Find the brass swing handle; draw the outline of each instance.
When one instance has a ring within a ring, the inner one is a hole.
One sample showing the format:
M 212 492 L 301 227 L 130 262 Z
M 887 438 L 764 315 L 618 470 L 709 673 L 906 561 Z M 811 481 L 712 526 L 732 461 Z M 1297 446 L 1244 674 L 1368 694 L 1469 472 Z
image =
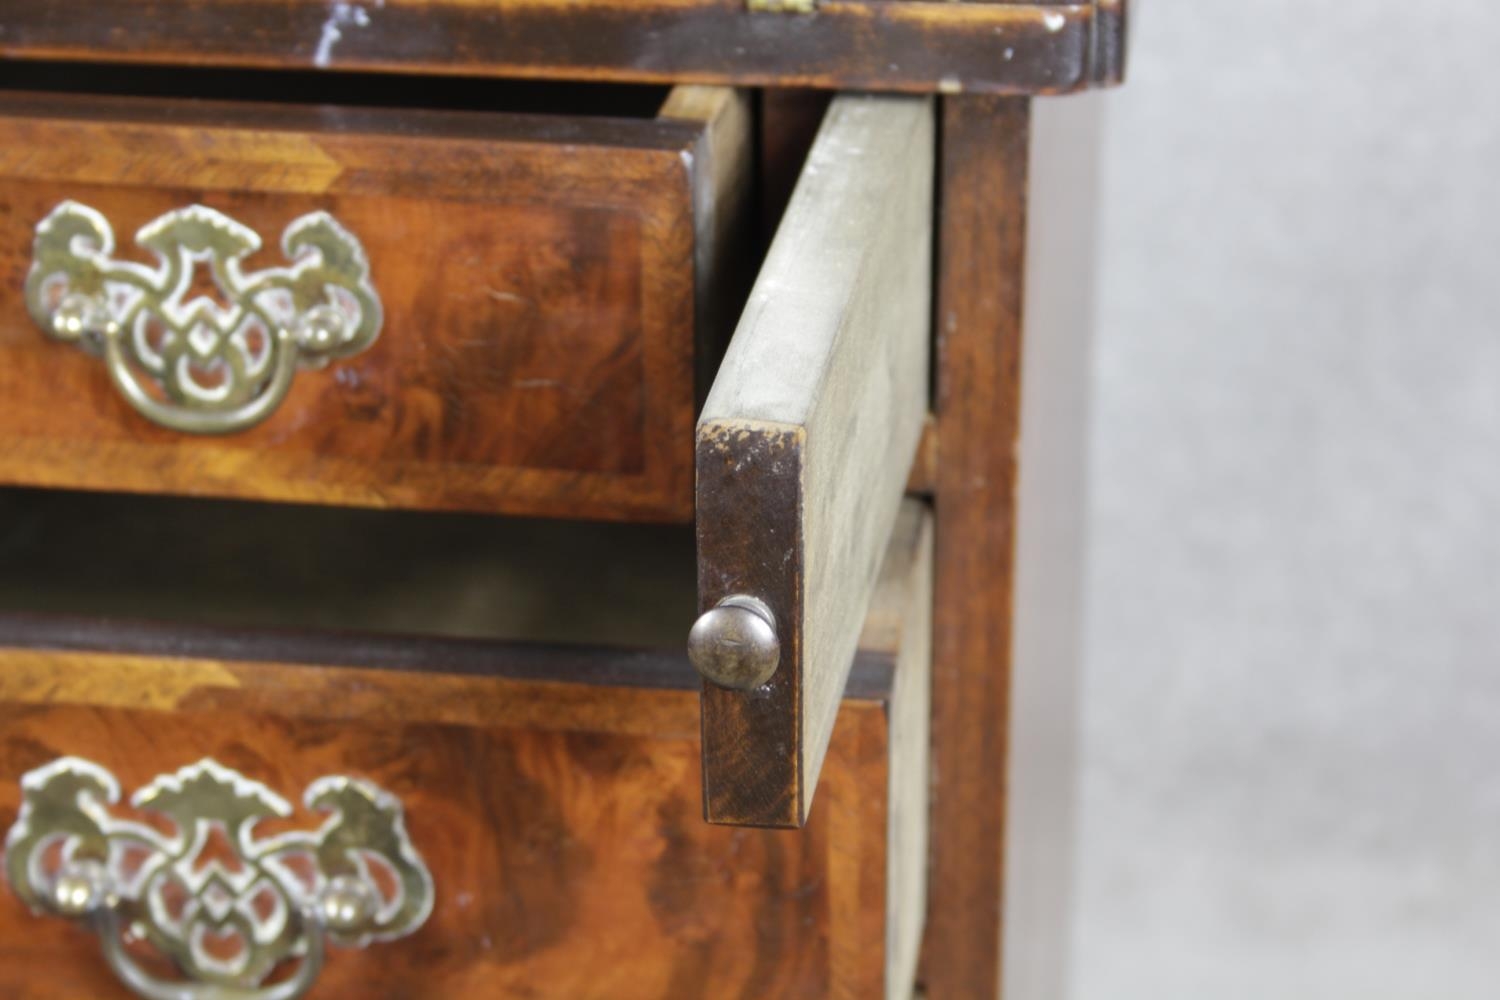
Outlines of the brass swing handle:
M 406 936 L 421 927 L 432 910 L 432 876 L 406 834 L 401 803 L 371 784 L 340 776 L 320 778 L 306 790 L 305 805 L 330 817 L 319 828 L 258 836 L 256 821 L 290 815 L 291 806 L 265 786 L 208 759 L 152 781 L 132 797 L 131 806 L 168 818 L 173 832 L 115 816 L 109 807 L 120 801 L 120 785 L 108 771 L 88 761 L 67 756 L 23 776 L 21 810 L 5 842 L 5 870 L 14 892 L 35 911 L 87 922 L 97 934 L 107 963 L 126 987 L 147 1000 L 293 1000 L 306 994 L 320 973 L 326 944 L 356 947 Z M 126 930 L 175 963 L 181 978 L 164 979 L 142 967 L 123 943 Z M 235 856 L 228 860 L 212 855 L 211 843 L 231 845 Z M 275 977 L 295 963 L 291 975 Z
M 241 261 L 262 247 L 259 234 L 216 210 L 198 204 L 168 212 L 138 230 L 136 243 L 157 257 L 154 266 L 114 258 L 114 232 L 106 217 L 88 206 L 66 200 L 37 225 L 24 300 L 33 319 L 47 334 L 101 356 L 116 388 L 139 413 L 161 426 L 188 433 L 221 434 L 244 430 L 267 418 L 287 395 L 295 372 L 359 353 L 375 342 L 382 324 L 381 302 L 370 281 L 368 263 L 359 241 L 326 212 L 312 212 L 290 223 L 280 241 L 289 265 L 245 273 Z M 205 264 L 225 303 L 190 293 L 197 264 Z

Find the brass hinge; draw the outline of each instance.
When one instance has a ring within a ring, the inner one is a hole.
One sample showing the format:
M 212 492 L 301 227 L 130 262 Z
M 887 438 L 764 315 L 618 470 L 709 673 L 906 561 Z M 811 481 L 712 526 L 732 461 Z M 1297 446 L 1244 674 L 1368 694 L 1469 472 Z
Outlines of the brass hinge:
M 810 14 L 816 12 L 818 0 L 746 0 L 746 10 L 753 12 L 758 12 L 792 14 Z

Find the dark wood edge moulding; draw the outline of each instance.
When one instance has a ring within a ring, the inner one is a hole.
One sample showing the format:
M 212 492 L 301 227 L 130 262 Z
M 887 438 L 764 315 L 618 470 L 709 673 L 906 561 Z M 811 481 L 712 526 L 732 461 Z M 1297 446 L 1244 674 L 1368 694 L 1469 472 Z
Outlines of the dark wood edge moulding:
M 263 664 L 285 664 L 483 678 L 522 682 L 547 682 L 594 687 L 697 691 L 702 680 L 681 651 L 445 637 L 395 635 L 324 629 L 241 628 L 67 615 L 0 612 L 0 652 L 10 649 Z M 862 649 L 857 655 L 844 697 L 859 700 L 881 700 L 888 695 L 895 667 L 894 650 Z
M 314 0 L 156 0 L 145 15 L 138 0 L 94 0 L 86 6 L 53 2 L 11 3 L 0 17 L 0 59 L 83 60 L 145 64 L 371 71 L 648 83 L 685 82 L 909 92 L 976 93 L 1017 95 L 1065 93 L 1118 84 L 1123 75 L 1128 0 L 982 0 L 820 0 L 812 14 L 750 11 L 743 0 L 493 0 L 486 4 L 401 0 L 332 5 Z

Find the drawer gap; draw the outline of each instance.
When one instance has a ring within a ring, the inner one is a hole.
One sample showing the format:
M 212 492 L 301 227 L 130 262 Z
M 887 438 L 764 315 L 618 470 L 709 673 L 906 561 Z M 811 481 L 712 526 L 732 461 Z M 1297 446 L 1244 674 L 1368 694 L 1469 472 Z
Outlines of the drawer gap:
M 0 89 L 121 96 L 267 102 L 283 104 L 477 111 L 639 119 L 654 119 L 671 88 L 658 85 L 620 85 L 462 77 L 434 77 L 415 80 L 407 73 L 329 73 L 312 70 L 299 71 L 186 67 L 125 66 L 115 63 L 45 62 L 11 62 L 0 67 Z
M 678 650 L 696 604 L 692 527 L 558 521 L 12 488 L 0 490 L 0 614 L 53 615 L 210 628 L 320 630 L 406 636 Z

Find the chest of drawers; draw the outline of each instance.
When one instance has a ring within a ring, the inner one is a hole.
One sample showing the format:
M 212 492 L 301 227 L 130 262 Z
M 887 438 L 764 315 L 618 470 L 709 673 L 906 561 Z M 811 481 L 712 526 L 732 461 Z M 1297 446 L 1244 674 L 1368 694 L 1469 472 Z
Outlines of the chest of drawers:
M 1090 223 L 1093 99 L 1032 97 L 1116 83 L 1123 62 L 1124 4 L 823 0 L 813 3 L 229 0 L 111 1 L 80 8 L 41 2 L 0 13 L 0 813 L 11 892 L 0 903 L 0 986 L 14 997 L 911 997 L 1055 996 L 1062 909 Z

